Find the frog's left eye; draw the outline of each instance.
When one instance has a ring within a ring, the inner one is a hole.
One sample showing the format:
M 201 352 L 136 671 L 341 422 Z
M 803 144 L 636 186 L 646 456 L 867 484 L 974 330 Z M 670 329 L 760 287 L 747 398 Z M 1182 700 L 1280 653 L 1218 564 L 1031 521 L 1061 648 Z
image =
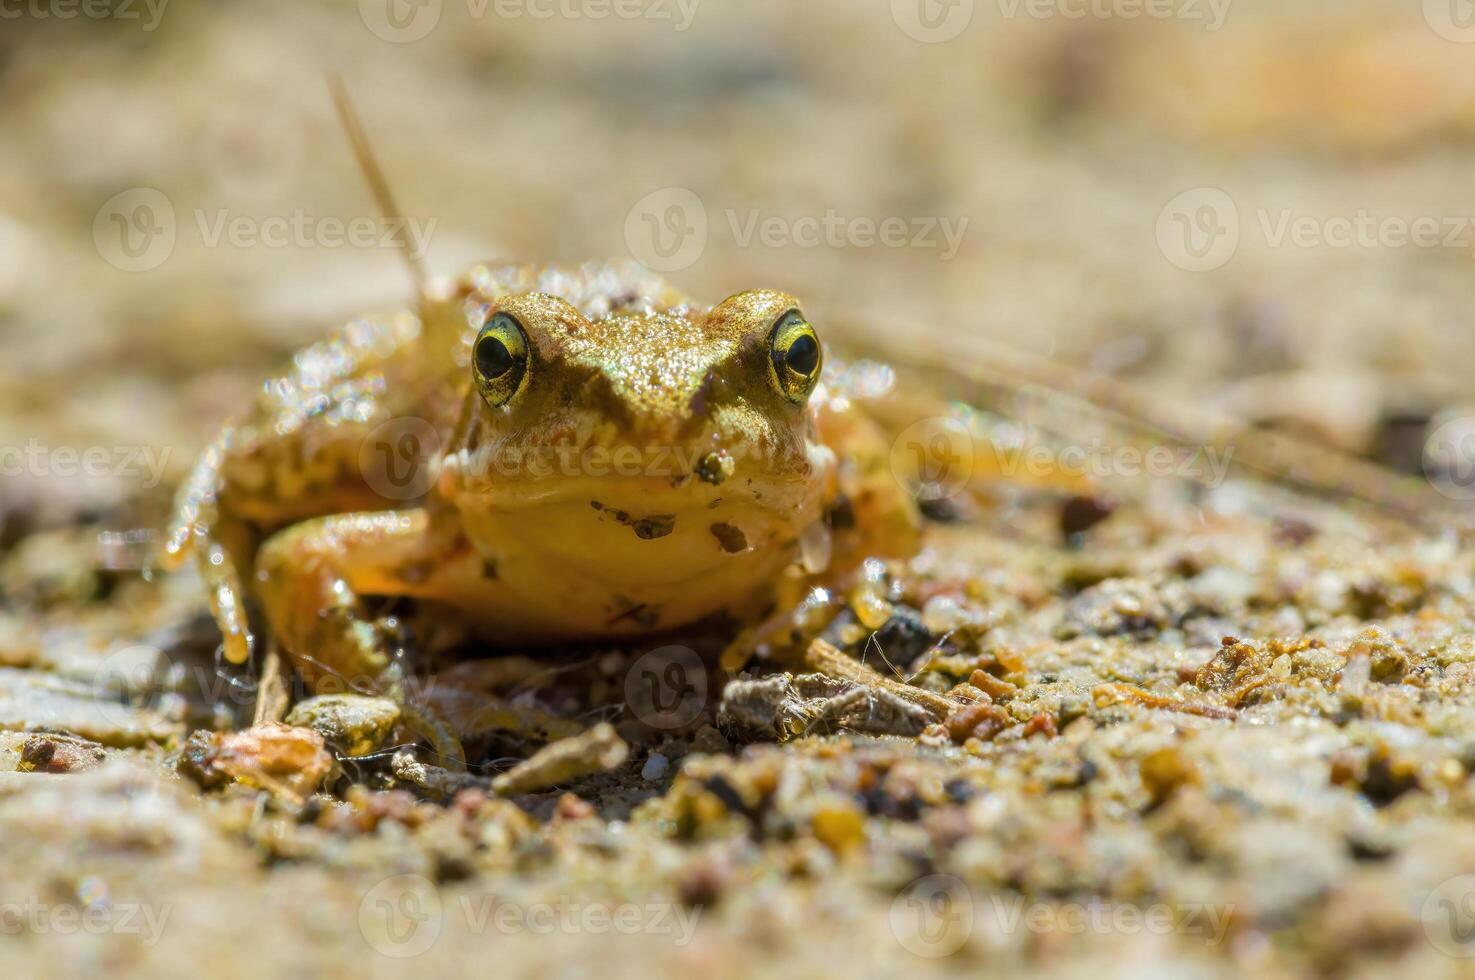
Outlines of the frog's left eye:
M 817 334 L 799 310 L 789 310 L 777 321 L 770 335 L 770 355 L 774 379 L 781 393 L 791 401 L 799 403 L 808 398 L 818 380 L 822 363 L 822 352 Z
M 476 339 L 473 351 L 473 373 L 477 388 L 486 402 L 494 408 L 507 403 L 518 391 L 526 371 L 528 359 L 528 343 L 525 333 L 516 318 L 506 313 L 496 313 L 481 329 Z

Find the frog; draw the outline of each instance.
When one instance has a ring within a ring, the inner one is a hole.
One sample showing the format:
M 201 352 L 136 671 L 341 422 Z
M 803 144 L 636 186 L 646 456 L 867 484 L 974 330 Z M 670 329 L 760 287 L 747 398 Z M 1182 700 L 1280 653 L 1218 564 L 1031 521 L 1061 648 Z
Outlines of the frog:
M 196 557 L 230 662 L 244 663 L 255 644 L 247 605 L 260 605 L 268 636 L 311 689 L 393 696 L 406 724 L 460 766 L 456 735 L 405 694 L 405 667 L 365 598 L 406 597 L 496 647 L 629 639 L 663 633 L 713 617 L 750 618 L 771 605 L 780 582 L 836 580 L 865 558 L 915 551 L 921 524 L 916 502 L 889 473 L 887 438 L 840 367 L 828 368 L 824 344 L 796 296 L 760 287 L 703 305 L 635 263 L 605 262 L 578 267 L 490 262 L 426 286 L 415 309 L 360 317 L 296 355 L 290 372 L 264 383 L 255 403 L 208 447 L 181 488 L 163 554 L 170 567 Z M 381 463 L 408 466 L 396 482 Z M 395 458 L 408 438 L 419 452 Z

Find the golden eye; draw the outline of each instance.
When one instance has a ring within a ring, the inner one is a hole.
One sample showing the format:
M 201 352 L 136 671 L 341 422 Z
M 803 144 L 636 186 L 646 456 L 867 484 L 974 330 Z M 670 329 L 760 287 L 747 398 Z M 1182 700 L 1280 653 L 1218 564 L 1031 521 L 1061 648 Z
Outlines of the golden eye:
M 496 313 L 481 329 L 475 342 L 473 353 L 473 373 L 476 386 L 486 402 L 493 407 L 505 405 L 520 388 L 528 364 L 528 342 L 522 327 L 514 317 L 506 313 Z
M 770 334 L 770 357 L 774 378 L 780 392 L 791 401 L 801 403 L 811 394 L 819 377 L 822 364 L 822 352 L 818 336 L 799 310 L 790 310 L 780 317 Z

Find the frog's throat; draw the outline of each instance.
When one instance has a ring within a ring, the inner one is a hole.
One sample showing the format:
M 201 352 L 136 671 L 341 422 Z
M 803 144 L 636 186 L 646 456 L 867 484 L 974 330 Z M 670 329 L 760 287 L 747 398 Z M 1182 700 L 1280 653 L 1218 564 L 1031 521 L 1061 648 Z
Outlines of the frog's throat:
M 505 640 L 510 621 L 517 636 L 570 639 L 652 632 L 681 626 L 737 606 L 769 588 L 782 567 L 798 559 L 803 527 L 823 519 L 818 493 L 791 509 L 772 508 L 754 499 L 725 498 L 713 506 L 677 506 L 671 497 L 648 500 L 648 506 L 611 496 L 608 502 L 582 500 L 566 496 L 546 498 L 519 510 L 487 508 L 462 512 L 462 526 L 486 567 L 493 568 L 507 608 L 485 610 Z

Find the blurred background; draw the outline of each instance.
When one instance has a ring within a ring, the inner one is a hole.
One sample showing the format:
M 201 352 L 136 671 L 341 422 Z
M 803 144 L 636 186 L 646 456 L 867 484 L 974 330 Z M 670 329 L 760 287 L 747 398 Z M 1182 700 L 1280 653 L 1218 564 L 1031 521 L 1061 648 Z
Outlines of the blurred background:
M 613 258 L 644 261 L 706 301 L 759 285 L 799 294 L 817 325 L 867 321 L 935 351 L 974 334 L 1286 427 L 1416 470 L 1430 419 L 1469 401 L 1475 261 L 1475 19 L 1464 0 L 822 0 L 722 3 L 717 0 L 0 0 L 0 434 L 4 521 L 57 522 L 175 482 L 202 443 L 292 351 L 358 311 L 409 302 L 411 287 L 390 239 L 408 237 L 440 274 L 489 257 L 568 262 Z M 381 224 L 331 109 L 324 78 L 342 73 L 411 224 L 402 230 Z M 90 470 L 53 450 L 101 447 Z

